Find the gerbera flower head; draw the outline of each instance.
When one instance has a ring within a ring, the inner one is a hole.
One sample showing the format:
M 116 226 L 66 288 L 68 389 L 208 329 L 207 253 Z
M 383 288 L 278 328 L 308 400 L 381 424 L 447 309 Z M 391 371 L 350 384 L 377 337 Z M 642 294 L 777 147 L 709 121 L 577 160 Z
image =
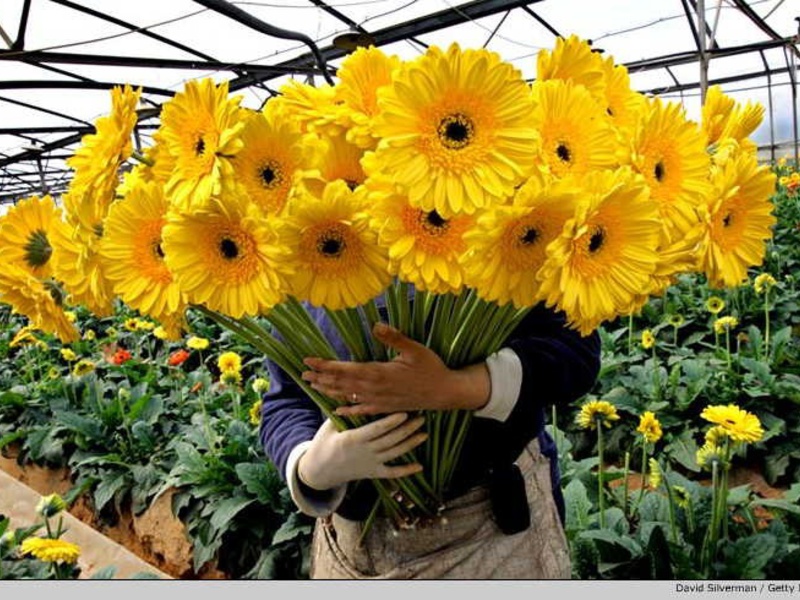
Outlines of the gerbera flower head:
M 335 87 L 326 84 L 319 87 L 314 86 L 294 80 L 290 80 L 279 88 L 279 95 L 269 99 L 265 106 L 264 111 L 274 111 L 276 117 L 289 120 L 297 124 L 303 132 L 324 135 L 345 135 L 345 128 L 340 122 L 341 101 L 337 100 Z
M 706 300 L 705 305 L 706 310 L 714 315 L 718 314 L 725 308 L 726 304 L 723 299 L 716 296 L 711 296 Z
M 81 359 L 74 365 L 72 370 L 72 374 L 77 377 L 81 377 L 87 375 L 95 370 L 95 363 L 88 359 Z
M 712 172 L 713 192 L 702 206 L 701 213 L 705 226 L 703 244 L 701 250 L 701 266 L 711 288 L 734 287 L 747 280 L 748 269 L 761 264 L 766 253 L 766 242 L 773 237 L 773 228 L 777 220 L 773 213 L 774 207 L 771 198 L 775 188 L 775 175 L 767 165 L 759 166 L 756 157 L 742 153 Z
M 717 445 L 706 443 L 696 451 L 696 461 L 699 467 L 703 469 L 712 470 L 715 463 L 718 465 L 724 465 L 725 461 L 725 452 L 724 447 Z
M 547 259 L 536 277 L 541 281 L 540 294 L 548 306 L 555 306 L 566 313 L 570 325 L 586 335 L 604 321 L 626 313 L 635 299 L 647 288 L 658 261 L 659 222 L 656 205 L 650 201 L 646 185 L 627 168 L 614 171 L 599 171 L 590 173 L 581 181 L 585 195 L 572 218 L 567 221 L 562 232 L 547 248 Z
M 361 148 L 372 149 L 377 145 L 378 137 L 373 133 L 372 122 L 379 111 L 376 91 L 381 87 L 392 82 L 392 73 L 402 64 L 398 56 L 388 55 L 378 48 L 372 46 L 358 48 L 344 59 L 337 71 L 338 84 L 335 88 L 335 98 L 340 104 L 340 121 L 346 129 L 346 137 L 349 142 Z
M 776 280 L 771 274 L 767 273 L 761 273 L 755 278 L 753 286 L 754 290 L 757 294 L 762 294 L 768 291 L 777 284 Z
M 365 150 L 349 142 L 342 133 L 338 135 L 327 135 L 319 139 L 320 151 L 314 155 L 312 162 L 308 163 L 311 169 L 305 172 L 301 183 L 309 189 L 313 195 L 321 196 L 326 183 L 339 179 L 344 181 L 352 191 L 366 181 L 366 174 L 361 162 L 365 155 Z
M 238 371 L 231 370 L 227 371 L 222 371 L 219 379 L 220 383 L 226 386 L 237 386 L 241 383 L 242 379 L 242 374 Z
M 685 487 L 677 485 L 671 487 L 676 503 L 680 508 L 685 509 L 689 507 L 691 500 L 691 495 Z
M 375 118 L 373 131 L 381 138 L 377 149 L 382 165 L 393 181 L 407 190 L 410 202 L 428 212 L 435 211 L 444 218 L 463 212 L 470 214 L 481 208 L 511 196 L 515 187 L 528 176 L 534 167 L 539 137 L 532 117 L 533 105 L 527 86 L 520 72 L 493 52 L 483 49 L 462 49 L 453 43 L 446 52 L 432 45 L 423 55 L 397 69 L 391 83 L 378 89 L 379 114 Z
M 315 306 L 323 306 L 333 310 L 348 307 L 356 307 L 381 293 L 390 281 L 387 252 L 378 244 L 376 232 L 369 228 L 369 215 L 366 211 L 366 189 L 360 188 L 352 192 L 343 180 L 336 180 L 326 185 L 321 196 L 317 196 L 306 190 L 299 193 L 290 203 L 280 234 L 291 250 L 290 259 L 294 272 L 289 281 L 290 292 L 298 299 L 308 301 Z
M 310 136 L 301 132 L 298 125 L 290 120 L 276 116 L 275 111 L 264 111 L 251 114 L 246 120 L 241 136 L 243 147 L 231 161 L 236 181 L 244 186 L 250 199 L 254 202 L 266 213 L 277 214 L 281 212 L 305 165 L 316 164 L 319 160 L 316 156 L 320 151 L 316 136 Z
M 727 438 L 729 438 L 729 434 L 725 428 L 719 425 L 715 425 L 707 430 L 704 437 L 705 443 L 708 444 L 718 446 L 722 446 Z
M 725 316 L 719 318 L 715 320 L 713 326 L 716 333 L 720 334 L 735 328 L 739 322 L 737 318 L 732 316 Z
M 77 356 L 74 351 L 68 348 L 61 348 L 60 353 L 61 357 L 68 362 L 73 362 L 77 360 Z
M 567 220 L 573 217 L 580 198 L 579 191 L 565 180 L 548 182 L 542 176 L 534 174 L 516 193 L 512 204 L 495 206 L 481 213 L 476 224 L 463 236 L 468 249 L 463 258 L 467 285 L 476 290 L 479 296 L 488 301 L 496 301 L 501 305 L 510 301 L 517 307 L 531 306 L 537 302 L 540 282 L 536 278 L 536 274 L 545 262 L 547 245 L 560 235 Z
M 42 496 L 37 504 L 34 512 L 44 518 L 50 518 L 60 513 L 66 509 L 66 503 L 60 495 L 56 493 Z
M 600 400 L 590 400 L 582 405 L 579 413 L 576 418 L 576 423 L 583 429 L 588 429 L 593 430 L 601 426 L 608 428 L 612 427 L 612 423 L 620 418 L 615 406 L 606 401 Z
M 573 34 L 567 38 L 557 36 L 553 50 L 540 50 L 537 55 L 536 81 L 558 80 L 569 81 L 584 87 L 598 100 L 603 99 L 606 86 L 601 55 L 593 51 L 589 42 Z
M 270 382 L 268 378 L 258 377 L 252 382 L 251 386 L 254 392 L 259 395 L 266 393 L 270 386 Z
M 266 219 L 263 212 L 238 188 L 237 192 L 210 200 L 206 207 L 190 212 L 172 211 L 162 232 L 165 262 L 189 302 L 203 305 L 235 318 L 245 315 L 258 315 L 281 301 L 285 290 L 284 276 L 287 268 L 283 260 L 287 250 L 278 241 L 271 220 Z
M 651 329 L 647 329 L 642 332 L 641 337 L 641 344 L 644 349 L 650 349 L 654 347 L 656 342 L 656 339 Z
M 631 164 L 636 171 L 643 175 L 651 192 L 651 197 L 658 204 L 660 215 L 671 238 L 682 238 L 698 221 L 696 209 L 709 193 L 708 177 L 710 162 L 703 137 L 697 124 L 687 119 L 683 108 L 677 103 L 667 103 L 658 98 L 649 99 L 649 105 L 640 120 L 632 142 L 631 155 Z
M 674 314 L 669 316 L 668 321 L 669 325 L 673 327 L 681 327 L 685 322 L 685 318 L 680 314 Z
M 170 354 L 167 362 L 169 366 L 178 366 L 182 364 L 190 357 L 190 353 L 184 349 L 180 349 Z
M 702 411 L 700 417 L 723 428 L 732 440 L 747 443 L 759 441 L 763 437 L 764 431 L 757 416 L 733 404 L 708 406 Z
M 747 105 L 742 105 L 723 93 L 719 85 L 715 85 L 708 88 L 701 114 L 701 120 L 703 131 L 706 137 L 706 144 L 710 147 L 728 138 L 740 142 L 748 142 L 748 138 L 758 127 L 762 121 L 765 110 L 763 105 L 747 101 Z
M 23 327 L 17 332 L 9 343 L 9 349 L 28 344 L 36 344 L 39 340 L 31 333 L 37 329 L 33 326 L 29 324 Z
M 196 336 L 191 336 L 187 341 L 186 345 L 191 349 L 202 350 L 206 350 L 209 346 L 209 339 Z
M 168 340 L 168 335 L 167 330 L 162 325 L 156 326 L 153 331 L 153 335 L 158 339 L 163 340 Z
M 76 562 L 80 555 L 80 546 L 60 539 L 55 539 L 35 537 L 29 537 L 22 541 L 20 548 L 21 554 L 29 554 L 40 560 L 47 562 L 72 564 Z
M 427 211 L 412 204 L 407 196 L 402 195 L 391 186 L 381 188 L 377 183 L 369 182 L 372 193 L 369 200 L 371 220 L 370 225 L 373 231 L 377 232 L 377 242 L 388 254 L 390 261 L 388 271 L 398 276 L 400 280 L 414 284 L 417 289 L 439 294 L 459 291 L 464 284 L 464 270 L 458 259 L 468 249 L 463 235 L 475 222 L 475 216 L 461 213 L 448 218 L 443 217 L 435 210 Z
M 647 442 L 654 443 L 661 439 L 662 435 L 662 430 L 661 425 L 654 413 L 650 411 L 646 411 L 641 416 L 637 430 Z
M 217 365 L 221 372 L 235 371 L 237 372 L 241 371 L 242 360 L 240 355 L 231 351 L 220 354 L 217 361 Z
M 132 359 L 132 355 L 127 349 L 123 348 L 117 348 L 111 356 L 109 362 L 115 365 L 121 365 L 127 362 Z
M 248 412 L 249 422 L 253 425 L 259 425 L 261 421 L 261 414 L 263 403 L 261 399 L 254 401 L 250 408 Z
M 601 105 L 594 99 L 586 88 L 566 80 L 537 81 L 532 85 L 532 94 L 537 105 L 533 112 L 536 126 L 541 136 L 541 160 L 555 177 L 563 177 L 569 174 L 579 178 L 594 170 L 615 168 L 618 162 L 618 141 Z
M 95 132 L 83 136 L 80 145 L 67 161 L 67 165 L 76 171 L 69 186 L 73 189 L 84 189 L 100 211 L 104 212 L 114 199 L 114 191 L 120 182 L 120 168 L 132 154 L 132 133 L 138 119 L 136 109 L 142 89 L 134 89 L 127 83 L 124 87 L 116 86 L 111 89 L 111 112 L 95 120 Z
M 217 84 L 210 77 L 200 80 L 191 80 L 186 83 L 184 89 L 163 105 L 161 113 L 160 139 L 175 160 L 174 169 L 165 187 L 166 194 L 172 203 L 179 207 L 188 208 L 202 207 L 213 196 L 219 195 L 223 178 L 233 175 L 230 160 L 242 147 L 240 133 L 244 124 L 239 106 L 241 96 L 229 97 L 228 82 Z
M 54 228 L 66 229 L 66 225 L 62 220 L 60 210 L 49 195 L 40 197 L 34 196 L 20 200 L 0 218 L 0 250 L 6 262 L 17 264 L 34 276 L 44 280 L 52 275 L 52 258 L 53 250 L 50 239 Z
M 141 181 L 130 190 L 125 199 L 112 205 L 104 224 L 104 234 L 99 251 L 106 260 L 104 274 L 113 286 L 114 291 L 126 305 L 156 319 L 183 311 L 186 305 L 186 299 L 167 266 L 164 257 L 162 234 L 169 205 L 159 184 Z M 142 321 L 137 318 L 132 325 L 137 330 Z
M 623 141 L 627 142 L 635 131 L 637 120 L 648 105 L 645 96 L 631 88 L 629 72 L 625 66 L 615 64 L 613 57 L 610 56 L 602 60 L 602 70 L 604 81 L 603 106 L 614 127 Z
M 74 324 L 69 321 L 65 315 L 63 307 L 64 300 L 63 293 L 55 282 L 49 279 L 44 281 L 40 280 L 14 264 L 9 264 L 0 269 L 0 304 L 7 304 L 11 306 L 14 312 L 26 316 L 33 328 L 57 335 L 62 343 L 70 343 L 78 339 L 79 333 Z

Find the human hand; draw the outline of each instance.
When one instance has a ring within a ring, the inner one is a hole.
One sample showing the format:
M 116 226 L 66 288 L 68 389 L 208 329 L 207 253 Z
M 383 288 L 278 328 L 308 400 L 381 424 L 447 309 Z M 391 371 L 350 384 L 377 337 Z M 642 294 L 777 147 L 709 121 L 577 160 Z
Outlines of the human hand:
M 378 341 L 398 351 L 396 358 L 386 362 L 362 362 L 334 361 L 310 357 L 303 362 L 312 369 L 302 374 L 302 378 L 310 383 L 312 388 L 349 404 L 336 409 L 336 414 L 343 416 L 355 416 L 427 409 L 437 410 L 456 409 L 479 409 L 488 402 L 491 382 L 484 362 L 461 369 L 450 369 L 433 350 L 409 338 L 396 329 L 378 322 L 373 329 L 373 334 Z
M 374 478 L 393 479 L 413 474 L 423 470 L 419 463 L 390 466 L 386 464 L 416 447 L 427 439 L 427 433 L 417 431 L 423 424 L 425 418 L 421 416 L 408 420 L 408 413 L 394 413 L 360 427 L 339 432 L 330 420 L 326 420 L 317 432 L 308 449 L 299 459 L 297 468 L 298 476 L 306 485 L 318 490 L 332 489 L 352 480 Z

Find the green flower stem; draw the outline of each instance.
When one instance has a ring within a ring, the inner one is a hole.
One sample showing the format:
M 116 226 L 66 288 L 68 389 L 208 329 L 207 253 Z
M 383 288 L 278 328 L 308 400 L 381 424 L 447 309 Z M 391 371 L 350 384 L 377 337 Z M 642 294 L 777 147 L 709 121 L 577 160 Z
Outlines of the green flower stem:
M 446 330 L 452 317 L 452 309 L 454 301 L 453 295 L 449 294 L 446 294 L 437 296 L 433 312 L 433 316 L 431 326 L 426 341 L 426 345 L 439 355 L 449 367 L 448 356 L 444 348 L 444 341 L 449 339 L 446 335 Z
M 629 517 L 628 510 L 629 498 L 628 500 L 629 492 L 629 481 L 630 453 L 626 450 L 624 458 L 623 481 L 623 513 L 627 519 Z
M 344 311 L 333 310 L 325 308 L 325 313 L 336 328 L 341 338 L 345 343 L 354 361 L 362 362 L 367 359 L 367 352 L 362 335 L 359 331 L 354 331 L 346 314 Z
M 599 513 L 600 529 L 605 528 L 605 513 L 604 484 L 604 478 L 603 457 L 604 451 L 602 429 L 602 418 L 596 418 L 597 430 L 597 441 L 599 462 L 598 463 L 598 499 Z
M 132 158 L 147 166 L 151 167 L 155 165 L 154 161 L 135 151 L 131 152 L 131 158 Z
M 390 325 L 395 328 L 398 328 L 399 322 L 399 312 L 397 304 L 397 296 L 396 291 L 397 285 L 397 279 L 385 290 L 385 295 L 387 312 Z M 390 350 L 389 354 L 394 352 Z
M 770 332 L 769 298 L 769 289 L 767 288 L 764 293 L 764 306 L 765 328 L 764 344 L 765 352 L 765 357 L 767 361 L 769 360 L 770 352 L 769 342 Z
M 642 450 L 641 485 L 638 496 L 636 505 L 635 510 L 637 510 L 643 498 L 646 483 L 647 469 L 647 442 L 646 438 L 642 435 Z
M 409 283 L 401 281 L 397 287 L 398 324 L 398 329 L 405 335 L 410 335 L 411 313 L 411 307 L 409 297 Z
M 363 305 L 364 312 L 370 332 L 373 330 L 375 324 L 382 321 L 379 310 L 373 298 Z M 385 345 L 377 340 L 373 336 L 371 340 L 373 350 L 373 354 L 376 360 L 381 361 L 385 361 L 387 358 L 387 353 Z
M 424 341 L 425 337 L 425 327 L 434 302 L 434 296 L 425 290 L 417 290 L 416 292 L 412 310 L 412 325 L 411 338 L 417 341 Z
M 315 350 L 315 355 L 321 358 L 332 359 L 338 358 L 336 352 L 329 341 L 321 331 L 318 325 L 310 316 L 304 307 L 294 298 L 291 298 L 284 303 L 273 308 L 267 316 L 271 324 L 276 320 L 280 320 L 284 325 L 284 329 L 289 328 L 292 332 L 292 338 L 296 339 L 297 331 L 301 331 Z
M 677 526 L 674 506 L 675 502 L 672 489 L 669 481 L 666 477 L 665 487 L 667 492 L 668 502 L 668 508 L 672 541 L 677 544 L 678 540 Z
M 628 314 L 628 354 L 631 354 L 633 346 L 633 313 Z
M 719 498 L 721 494 L 718 472 L 718 460 L 712 461 L 712 509 L 708 535 L 708 544 L 704 558 L 705 563 L 704 568 L 705 575 L 708 576 L 711 565 L 715 556 L 719 529 Z
M 374 359 L 371 341 L 371 330 L 366 327 L 366 324 L 357 308 L 350 307 L 343 309 L 344 320 L 350 327 L 354 334 L 359 340 L 360 345 L 363 347 L 363 355 L 361 359 L 363 361 Z
M 732 365 L 730 347 L 730 328 L 726 326 L 725 331 L 726 353 L 726 360 L 729 373 L 732 371 Z
M 656 349 L 655 343 L 652 348 L 653 372 L 654 396 L 655 401 L 658 402 L 661 400 L 661 391 L 660 374 L 660 370 L 657 358 Z

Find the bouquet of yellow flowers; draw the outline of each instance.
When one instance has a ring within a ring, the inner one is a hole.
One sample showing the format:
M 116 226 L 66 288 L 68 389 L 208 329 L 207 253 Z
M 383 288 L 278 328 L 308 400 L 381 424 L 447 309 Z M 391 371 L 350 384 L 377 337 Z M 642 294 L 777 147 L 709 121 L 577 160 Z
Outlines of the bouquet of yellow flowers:
M 571 35 L 537 56 L 537 80 L 528 84 L 516 68 L 488 49 L 434 48 L 407 62 L 373 47 L 357 49 L 342 61 L 335 84 L 318 87 L 291 80 L 259 110 L 243 108 L 224 83 L 191 80 L 163 106 L 152 144 L 140 154 L 131 150 L 139 92 L 129 86 L 112 90 L 112 112 L 99 120 L 69 162 L 76 174 L 59 207 L 48 197 L 23 200 L 0 222 L 0 247 L 13 266 L 0 274 L 0 299 L 68 342 L 75 328 L 63 318 L 56 290 L 100 315 L 110 313 L 114 297 L 156 320 L 175 338 L 186 328 L 185 309 L 195 308 L 243 338 L 285 370 L 340 429 L 363 424 L 366 417 L 339 417 L 334 411 L 343 402 L 316 391 L 302 379 L 306 356 L 358 361 L 391 359 L 391 352 L 368 335 L 380 316 L 376 298 L 384 297 L 390 324 L 435 351 L 450 368 L 470 365 L 496 351 L 529 310 L 541 302 L 564 313 L 570 326 L 587 335 L 605 321 L 636 313 L 651 297 L 663 294 L 680 273 L 701 272 L 716 286 L 739 285 L 750 266 L 760 264 L 771 232 L 774 174 L 758 163 L 750 136 L 764 116 L 760 105 L 739 105 L 716 88 L 709 89 L 700 124 L 689 120 L 681 106 L 632 91 L 626 68 L 593 51 L 585 41 Z M 470 423 L 470 410 L 438 411 L 425 421 L 430 435 L 424 446 L 400 460 L 423 463 L 423 472 L 398 480 L 375 480 L 384 513 L 401 523 L 437 514 Z M 346 343 L 350 356 L 337 356 L 306 307 L 322 308 Z M 133 157 L 140 162 L 118 179 L 122 165 Z

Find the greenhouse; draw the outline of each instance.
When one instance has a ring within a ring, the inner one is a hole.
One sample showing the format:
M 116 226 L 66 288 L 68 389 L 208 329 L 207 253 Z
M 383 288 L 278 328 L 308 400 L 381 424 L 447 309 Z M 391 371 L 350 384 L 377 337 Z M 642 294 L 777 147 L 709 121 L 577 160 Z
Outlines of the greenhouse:
M 104 2 L 100 0 L 5 0 L 0 6 L 0 579 L 326 580 L 331 579 L 742 580 L 795 580 L 800 568 L 800 101 L 800 5 L 787 0 L 333 0 Z

